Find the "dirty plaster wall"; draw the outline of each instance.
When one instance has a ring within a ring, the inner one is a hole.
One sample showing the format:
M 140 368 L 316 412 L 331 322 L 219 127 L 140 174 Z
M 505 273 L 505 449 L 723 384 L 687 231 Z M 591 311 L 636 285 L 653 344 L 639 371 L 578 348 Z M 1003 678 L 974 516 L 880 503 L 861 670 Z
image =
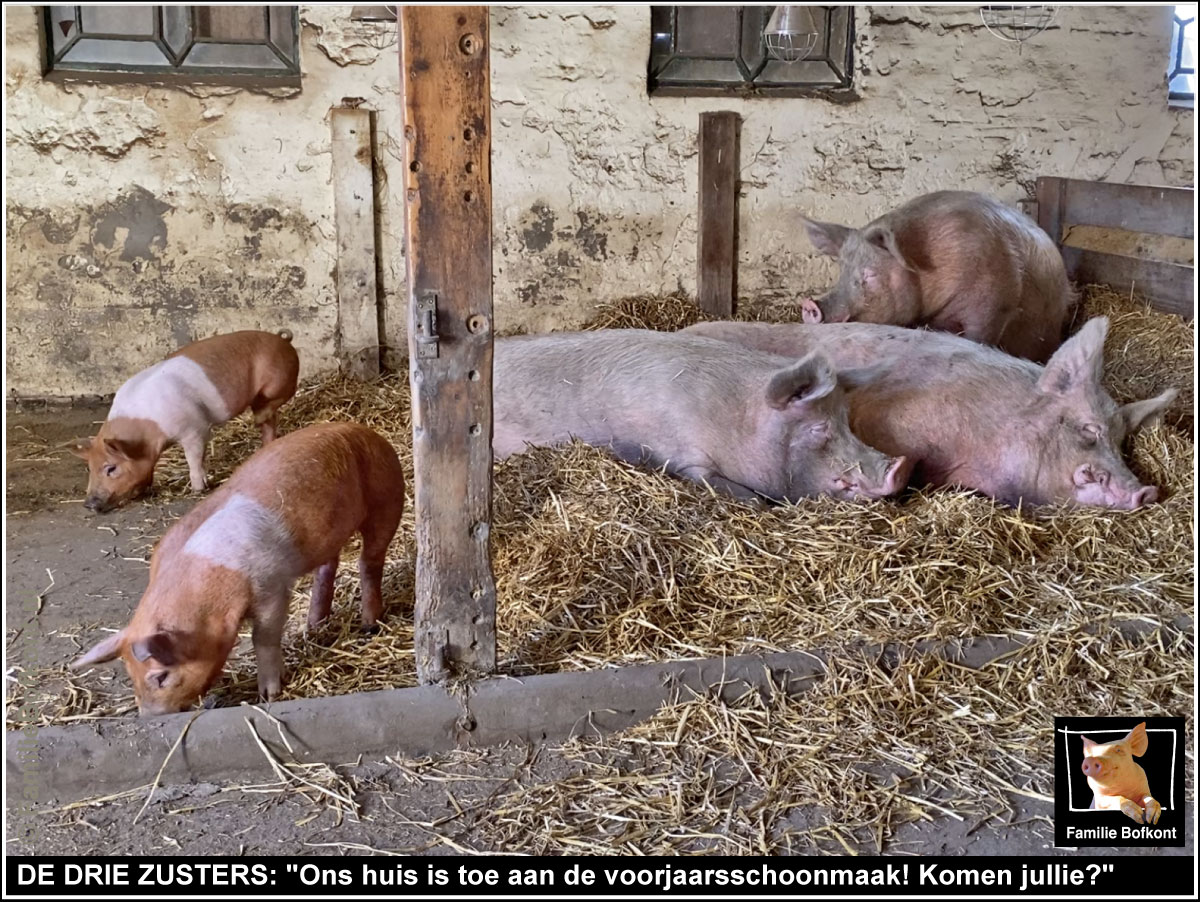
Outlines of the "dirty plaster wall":
M 333 203 L 329 109 L 352 97 L 377 113 L 377 154 L 382 174 L 377 187 L 383 243 L 391 251 L 378 269 L 387 311 L 400 308 L 392 299 L 403 286 L 402 224 L 391 216 L 402 209 L 386 173 L 400 169 L 398 85 L 395 27 L 348 22 L 349 7 L 301 9 L 303 87 L 255 91 L 224 86 L 159 87 L 49 82 L 41 78 L 35 8 L 13 6 L 6 11 L 6 141 L 10 167 L 6 186 L 7 370 L 9 396 L 105 395 L 114 391 L 126 377 L 192 339 L 241 328 L 291 329 L 306 373 L 337 365 L 336 230 Z M 389 333 L 403 337 L 396 323 L 388 322 Z
M 1170 31 L 1170 7 L 1063 7 L 1054 26 L 1018 52 L 983 32 L 975 8 L 858 7 L 854 83 L 862 99 L 845 105 L 814 99 L 649 98 L 645 86 L 650 10 L 645 6 L 492 8 L 494 269 L 497 327 L 541 330 L 576 325 L 599 300 L 695 288 L 697 124 L 700 111 L 732 108 L 743 115 L 740 283 L 743 295 L 819 289 L 833 279 L 832 262 L 816 256 L 799 229 L 798 212 L 859 224 L 914 195 L 943 187 L 985 190 L 1013 203 L 1030 194 L 1036 175 L 1064 175 L 1109 181 L 1192 185 L 1194 156 L 1192 112 L 1167 109 L 1164 76 Z M 7 316 L 9 390 L 16 395 L 102 394 L 182 341 L 234 328 L 292 328 L 308 373 L 336 365 L 335 239 L 327 110 L 349 96 L 378 111 L 376 157 L 381 248 L 380 276 L 387 345 L 404 346 L 401 157 L 394 32 L 387 26 L 348 22 L 349 7 L 301 7 L 303 90 L 272 94 L 230 89 L 47 84 L 39 75 L 33 8 L 9 8 L 7 31 Z
M 704 110 L 731 109 L 742 114 L 739 286 L 743 295 L 796 292 L 829 285 L 835 276 L 832 261 L 818 257 L 804 236 L 798 213 L 859 225 L 910 197 L 945 187 L 985 191 L 1013 203 L 1032 193 L 1037 175 L 1060 175 L 1117 182 L 1192 185 L 1194 152 L 1192 112 L 1168 110 L 1165 74 L 1171 30 L 1171 8 L 1061 7 L 1056 24 L 1019 51 L 984 32 L 977 8 L 883 7 L 857 8 L 854 81 L 862 99 L 843 105 L 817 99 L 649 98 L 644 87 L 650 14 L 647 7 L 495 9 L 493 31 L 497 290 L 508 319 L 541 330 L 579 321 L 590 303 L 631 293 L 695 292 L 698 116 Z

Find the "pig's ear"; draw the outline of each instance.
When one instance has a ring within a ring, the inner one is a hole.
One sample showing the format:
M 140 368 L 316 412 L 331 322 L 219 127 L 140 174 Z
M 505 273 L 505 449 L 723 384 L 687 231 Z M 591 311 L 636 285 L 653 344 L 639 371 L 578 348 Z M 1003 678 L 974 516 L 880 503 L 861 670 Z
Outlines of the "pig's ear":
M 882 224 L 876 224 L 865 229 L 862 233 L 863 240 L 888 253 L 904 268 L 915 272 L 917 268 L 906 256 L 902 251 L 894 231 L 889 226 Z
M 886 364 L 875 364 L 867 366 L 858 367 L 837 371 L 837 382 L 845 389 L 855 389 L 872 385 L 881 380 L 887 369 Z
M 116 658 L 121 654 L 126 638 L 124 629 L 97 643 L 87 652 L 75 660 L 70 665 L 70 669 L 79 670 L 92 665 L 107 662 Z
M 151 690 L 168 688 L 179 683 L 183 679 L 182 674 L 178 668 L 172 668 L 157 668 L 147 671 L 144 678 L 145 685 Z
M 74 439 L 62 445 L 73 454 L 81 458 L 87 459 L 93 446 L 93 441 L 92 437 Z
M 1097 744 L 1085 736 L 1081 736 L 1083 748 L 1085 756 L 1091 755 L 1094 748 Z
M 774 374 L 767 387 L 766 395 L 768 404 L 781 410 L 815 400 L 828 394 L 836 387 L 837 378 L 831 364 L 821 355 L 814 353 L 805 357 L 793 365 Z
M 801 217 L 811 241 L 816 248 L 824 254 L 834 257 L 838 256 L 845 241 L 853 230 L 845 226 L 813 220 L 806 217 Z
M 179 649 L 173 636 L 168 632 L 160 631 L 134 641 L 131 645 L 131 652 L 137 661 L 143 661 L 152 658 L 167 667 L 173 666 L 179 660 Z
M 1143 722 L 1134 727 L 1126 736 L 1124 741 L 1128 743 L 1130 748 L 1131 754 L 1136 757 L 1140 757 L 1145 754 L 1148 746 L 1148 737 L 1146 730 L 1145 723 Z
M 1172 402 L 1179 393 L 1176 389 L 1170 388 L 1154 398 L 1149 399 L 1124 405 L 1119 409 L 1118 414 L 1122 420 L 1127 433 L 1133 433 L 1144 426 L 1152 424 Z
M 1073 336 L 1058 349 L 1046 365 L 1038 383 L 1038 388 L 1044 393 L 1058 395 L 1070 394 L 1087 385 L 1099 384 L 1103 365 L 1103 348 L 1109 325 L 1108 317 L 1100 316 L 1091 319 Z
M 138 456 L 140 450 L 139 446 L 132 442 L 116 438 L 107 437 L 102 440 L 107 451 L 116 456 L 126 459 L 132 459 Z

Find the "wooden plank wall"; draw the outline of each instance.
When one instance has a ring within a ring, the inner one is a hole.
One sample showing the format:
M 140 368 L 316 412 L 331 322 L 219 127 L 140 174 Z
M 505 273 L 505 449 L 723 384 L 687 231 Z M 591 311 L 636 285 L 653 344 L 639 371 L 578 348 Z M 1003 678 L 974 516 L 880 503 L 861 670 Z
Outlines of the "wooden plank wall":
M 1042 177 L 1037 180 L 1038 224 L 1058 243 L 1070 278 L 1078 282 L 1104 284 L 1119 290 L 1140 292 L 1156 308 L 1191 319 L 1195 313 L 1194 266 L 1066 245 L 1062 242 L 1073 226 L 1091 226 L 1194 240 L 1194 189 L 1116 184 L 1052 177 Z

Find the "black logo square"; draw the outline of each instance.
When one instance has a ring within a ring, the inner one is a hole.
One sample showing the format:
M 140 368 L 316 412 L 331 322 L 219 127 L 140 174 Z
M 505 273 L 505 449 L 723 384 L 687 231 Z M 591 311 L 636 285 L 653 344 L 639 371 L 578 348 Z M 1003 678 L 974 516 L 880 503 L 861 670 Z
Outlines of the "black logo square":
M 1181 717 L 1059 717 L 1055 719 L 1055 846 L 1072 848 L 1182 846 L 1185 841 L 1186 812 L 1184 794 L 1185 719 Z

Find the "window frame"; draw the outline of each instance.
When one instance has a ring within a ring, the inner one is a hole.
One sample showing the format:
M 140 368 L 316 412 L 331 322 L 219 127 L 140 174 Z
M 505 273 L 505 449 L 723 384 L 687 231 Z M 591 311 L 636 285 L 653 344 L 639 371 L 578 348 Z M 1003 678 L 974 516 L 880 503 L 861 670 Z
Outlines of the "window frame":
M 808 62 L 824 61 L 831 72 L 839 77 L 830 84 L 787 84 L 755 83 L 753 79 L 761 75 L 773 61 L 761 36 L 763 60 L 751 74 L 744 60 L 746 34 L 745 11 L 751 7 L 737 6 L 738 48 L 736 56 L 715 58 L 678 54 L 678 6 L 670 6 L 670 51 L 664 60 L 657 58 L 654 44 L 655 34 L 652 20 L 647 66 L 647 92 L 650 97 L 794 97 L 819 98 L 837 102 L 847 102 L 860 99 L 854 84 L 854 42 L 856 34 L 855 6 L 814 6 L 824 14 L 827 27 L 823 43 L 827 54 L 835 29 L 845 28 L 845 49 L 842 58 L 832 60 L 824 55 L 812 58 Z M 725 83 L 709 81 L 662 78 L 662 72 L 676 60 L 726 60 L 742 74 L 742 81 Z M 764 10 L 761 17 L 764 27 L 770 16 L 769 7 L 755 8 Z M 845 22 L 837 22 L 839 16 L 845 16 Z
M 1191 75 L 1195 78 L 1195 64 L 1190 69 L 1182 67 L 1183 53 L 1186 36 L 1186 26 L 1189 22 L 1195 25 L 1197 18 L 1194 12 L 1190 19 L 1185 20 L 1180 17 L 1179 4 L 1172 7 L 1172 38 L 1166 78 L 1168 90 L 1168 106 L 1180 108 L 1194 108 L 1195 92 L 1190 93 L 1178 92 L 1171 89 L 1171 82 L 1179 75 Z
M 266 25 L 268 39 L 220 39 L 193 37 L 188 52 L 194 44 L 248 44 L 268 47 L 287 68 L 274 70 L 243 66 L 203 66 L 175 65 L 175 54 L 162 38 L 163 23 L 160 5 L 151 5 L 155 19 L 151 36 L 141 36 L 82 32 L 81 6 L 75 6 L 77 35 L 73 41 L 56 53 L 53 48 L 50 32 L 54 25 L 51 5 L 44 5 L 39 9 L 38 22 L 42 75 L 45 80 L 57 82 L 74 81 L 101 83 L 124 83 L 169 85 L 223 85 L 239 87 L 300 87 L 301 79 L 299 6 L 261 5 Z M 85 37 L 153 43 L 159 48 L 168 64 L 157 66 L 129 63 L 56 62 L 75 42 Z M 288 10 L 291 20 L 290 60 L 269 40 L 271 12 Z M 197 5 L 183 6 L 191 17 Z

